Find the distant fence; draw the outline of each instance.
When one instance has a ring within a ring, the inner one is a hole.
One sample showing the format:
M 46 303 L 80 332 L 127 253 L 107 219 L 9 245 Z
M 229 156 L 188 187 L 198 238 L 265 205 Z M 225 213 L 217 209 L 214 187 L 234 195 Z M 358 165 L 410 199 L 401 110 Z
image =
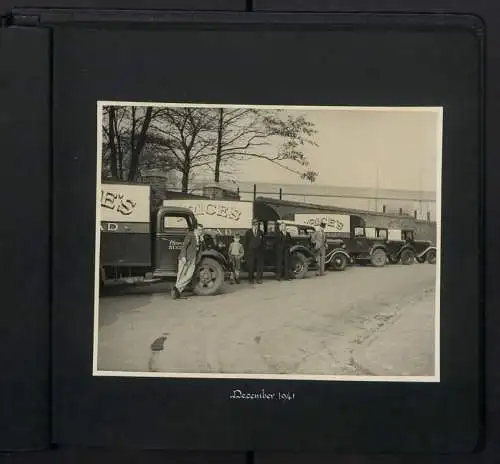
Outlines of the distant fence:
M 430 222 L 435 220 L 435 208 L 436 202 L 432 200 L 416 200 L 415 198 L 401 197 L 389 197 L 379 196 L 375 197 L 362 195 L 338 194 L 317 194 L 319 193 L 304 194 L 292 193 L 284 192 L 281 187 L 278 192 L 274 191 L 258 191 L 255 186 L 253 190 L 243 190 L 237 189 L 237 192 L 240 197 L 248 197 L 243 199 L 251 199 L 255 200 L 258 197 L 266 197 L 280 200 L 319 204 L 323 206 L 329 206 L 355 209 L 414 218 Z M 416 208 L 390 207 L 392 203 L 403 203 L 419 204 Z

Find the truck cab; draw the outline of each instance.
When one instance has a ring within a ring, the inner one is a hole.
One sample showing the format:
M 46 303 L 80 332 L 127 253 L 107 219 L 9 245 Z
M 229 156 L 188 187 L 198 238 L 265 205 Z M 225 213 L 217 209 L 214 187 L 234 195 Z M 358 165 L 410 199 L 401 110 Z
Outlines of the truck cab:
M 411 265 L 416 261 L 420 263 L 427 262 L 434 263 L 436 258 L 436 249 L 429 240 L 415 240 L 415 231 L 412 229 L 388 229 L 386 244 L 389 262 L 392 264 L 396 264 L 400 263 L 406 265 Z
M 288 233 L 290 234 L 292 242 L 290 250 L 291 256 L 292 275 L 297 279 L 304 278 L 307 274 L 309 270 L 316 270 L 318 266 L 312 241 L 312 237 L 315 231 L 315 227 L 310 225 L 288 220 L 279 219 L 275 221 L 268 221 L 264 222 L 265 241 L 265 266 L 269 271 L 274 271 L 276 260 L 276 253 L 275 244 L 276 232 L 281 225 L 284 224 Z M 349 254 L 345 251 L 345 245 L 343 240 L 327 237 L 327 250 L 325 260 L 326 265 L 333 270 L 341 271 L 345 269 L 350 260 Z
M 164 278 L 177 276 L 177 264 L 179 255 L 185 238 L 189 230 L 193 230 L 196 226 L 196 220 L 193 214 L 182 208 L 170 207 L 160 207 L 154 215 L 153 257 L 154 277 Z
M 178 259 L 185 238 L 188 232 L 197 226 L 196 215 L 188 208 L 163 206 L 152 212 L 150 223 L 139 232 L 133 233 L 124 227 L 118 227 L 113 232 L 101 229 L 101 280 L 121 278 L 129 276 L 142 277 L 144 281 L 168 280 L 176 278 L 178 269 Z M 193 291 L 200 295 L 212 295 L 218 292 L 222 288 L 228 269 L 228 263 L 226 257 L 215 247 L 209 246 L 202 241 L 202 246 L 192 284 Z M 149 273 L 153 279 L 145 279 Z
M 364 219 L 358 216 L 352 215 L 350 217 L 351 230 L 349 238 L 345 240 L 347 251 L 355 262 L 362 264 L 370 264 L 375 267 L 382 267 L 388 262 L 388 252 L 386 238 L 387 234 L 383 228 L 372 227 L 366 226 Z
M 416 234 L 414 230 L 410 229 L 403 229 L 402 232 L 402 236 L 406 243 L 407 247 L 411 248 L 414 255 L 415 259 L 418 263 L 425 263 L 434 264 L 436 263 L 437 249 L 435 245 L 429 240 L 419 240 L 416 238 Z
M 197 227 L 197 221 L 193 212 L 188 208 L 164 206 L 157 210 L 155 220 L 154 249 L 153 276 L 161 278 L 173 278 L 177 277 L 179 255 L 185 238 L 188 232 Z M 222 286 L 229 268 L 227 258 L 217 248 L 217 238 L 205 233 L 203 238 L 197 266 L 192 283 L 193 291 L 199 295 L 212 295 L 218 293 Z
M 276 247 L 277 231 L 281 224 L 285 224 L 292 241 L 290 251 L 291 258 L 290 263 L 292 276 L 297 279 L 305 278 L 309 270 L 310 266 L 314 266 L 315 262 L 315 258 L 310 236 L 311 230 L 314 231 L 313 227 L 308 226 L 289 221 L 277 219 L 271 220 L 260 220 L 260 226 L 264 233 L 264 271 L 269 272 L 276 272 L 276 265 L 277 251 Z M 243 261 L 243 268 L 246 269 L 246 265 Z

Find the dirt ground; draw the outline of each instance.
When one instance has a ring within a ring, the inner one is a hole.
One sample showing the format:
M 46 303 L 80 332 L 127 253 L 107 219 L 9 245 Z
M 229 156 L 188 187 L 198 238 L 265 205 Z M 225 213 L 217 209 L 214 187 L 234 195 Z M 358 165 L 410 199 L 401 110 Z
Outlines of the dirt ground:
M 261 285 L 250 285 L 244 281 L 239 285 L 227 285 L 223 294 L 210 297 L 193 296 L 175 301 L 170 298 L 168 284 L 116 291 L 110 296 L 102 296 L 100 300 L 98 346 L 98 370 L 148 372 L 151 355 L 150 343 L 164 333 L 169 333 L 162 349 L 153 360 L 154 369 L 163 372 L 202 373 L 265 374 L 396 375 L 434 376 L 435 279 L 436 267 L 428 264 L 416 264 L 411 266 L 395 265 L 382 268 L 352 267 L 343 272 L 330 272 L 320 278 L 311 273 L 306 279 L 279 283 L 270 277 Z

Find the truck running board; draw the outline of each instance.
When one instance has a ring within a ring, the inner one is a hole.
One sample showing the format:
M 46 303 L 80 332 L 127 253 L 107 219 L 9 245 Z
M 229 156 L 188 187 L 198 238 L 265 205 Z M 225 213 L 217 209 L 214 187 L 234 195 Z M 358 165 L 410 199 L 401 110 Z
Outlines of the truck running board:
M 175 277 L 177 276 L 177 272 L 174 270 L 162 270 L 158 269 L 153 272 L 152 278 L 160 278 L 171 277 Z

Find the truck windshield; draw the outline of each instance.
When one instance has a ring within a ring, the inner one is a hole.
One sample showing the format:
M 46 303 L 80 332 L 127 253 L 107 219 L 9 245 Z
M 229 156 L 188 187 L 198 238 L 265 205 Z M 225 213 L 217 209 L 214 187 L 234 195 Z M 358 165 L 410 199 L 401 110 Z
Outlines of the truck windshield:
M 179 231 L 188 230 L 189 225 L 186 216 L 169 216 L 164 216 L 163 226 L 165 230 L 174 230 Z
M 386 229 L 378 229 L 378 238 L 385 239 L 383 240 L 387 239 L 387 236 L 388 234 Z
M 356 227 L 354 230 L 355 237 L 364 237 L 365 233 L 364 230 L 364 228 L 360 227 Z

